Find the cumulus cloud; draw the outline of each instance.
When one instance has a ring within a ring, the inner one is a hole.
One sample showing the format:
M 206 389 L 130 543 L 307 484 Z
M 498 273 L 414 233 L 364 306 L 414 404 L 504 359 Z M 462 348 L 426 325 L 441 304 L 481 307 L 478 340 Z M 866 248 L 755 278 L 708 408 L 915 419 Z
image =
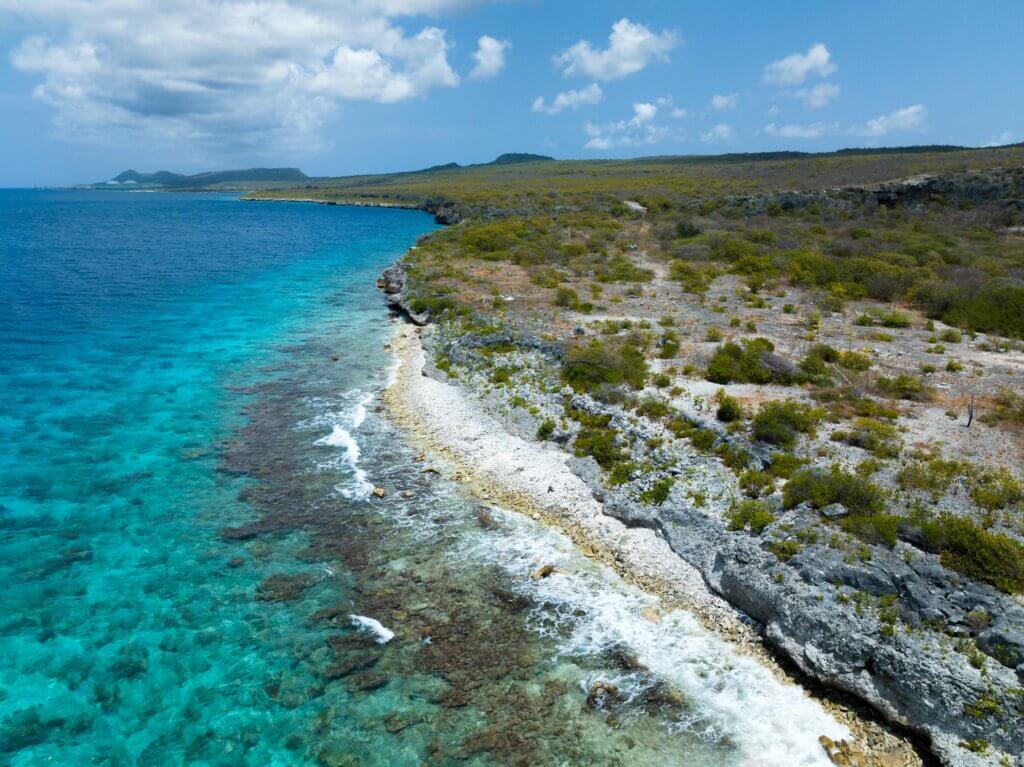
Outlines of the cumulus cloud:
M 466 4 L 461 0 L 212 0 L 0 0 L 0 23 L 10 18 L 34 32 L 9 54 L 14 68 L 40 76 L 34 96 L 55 107 L 57 126 L 66 137 L 115 141 L 175 141 L 224 153 L 234 149 L 269 152 L 283 148 L 315 148 L 323 120 L 344 100 L 365 100 L 392 103 L 423 96 L 436 88 L 452 88 L 460 81 L 447 59 L 450 44 L 443 29 L 427 24 L 409 33 L 397 23 L 398 16 L 439 13 Z M 494 66 L 493 48 L 485 56 L 487 66 Z
M 667 60 L 667 54 L 680 42 L 677 33 L 669 29 L 656 34 L 646 26 L 632 22 L 626 18 L 622 18 L 613 25 L 607 49 L 595 49 L 589 41 L 581 40 L 555 58 L 556 64 L 563 69 L 564 75 L 581 75 L 603 81 L 621 79 L 642 70 L 654 60 Z
M 990 139 L 982 145 L 988 147 L 1004 146 L 1014 143 L 1015 139 L 1013 131 L 1003 131 L 1003 132 L 990 138 Z
M 712 96 L 709 106 L 712 110 L 720 111 L 731 110 L 737 107 L 739 99 L 739 94 L 734 93 L 732 94 L 716 94 Z
M 793 96 L 801 100 L 808 109 L 818 109 L 824 107 L 839 96 L 840 88 L 838 85 L 828 82 L 823 82 L 809 88 L 802 88 L 797 90 L 792 93 Z
M 734 140 L 735 134 L 733 129 L 730 125 L 723 123 L 719 123 L 714 126 L 707 132 L 701 134 L 700 139 L 702 142 L 712 144 Z
M 654 144 L 669 137 L 672 133 L 668 129 L 655 124 L 655 119 L 659 113 L 660 109 L 671 104 L 671 99 L 666 97 L 653 102 L 639 102 L 633 104 L 633 116 L 628 120 L 621 120 L 617 122 L 602 124 L 586 123 L 584 127 L 588 138 L 585 149 L 605 150 L 617 147 L 636 147 Z
M 790 139 L 813 139 L 838 131 L 838 126 L 834 123 L 817 122 L 809 125 L 798 125 L 794 124 L 777 126 L 774 122 L 767 124 L 764 128 L 765 133 L 774 136 Z
M 544 98 L 539 96 L 533 101 L 532 111 L 551 115 L 557 114 L 566 109 L 576 110 L 583 105 L 591 105 L 599 103 L 604 96 L 599 84 L 593 83 L 585 88 L 558 93 L 550 105 L 546 104 Z
M 836 71 L 837 67 L 831 59 L 831 55 L 824 43 L 814 44 L 805 54 L 796 53 L 769 64 L 764 69 L 763 78 L 764 82 L 775 85 L 784 86 L 797 86 L 803 84 L 812 75 L 826 77 Z
M 506 51 L 510 46 L 509 42 L 501 40 L 485 35 L 478 38 L 478 46 L 473 55 L 476 65 L 469 75 L 475 79 L 485 79 L 495 76 L 504 68 Z
M 870 137 L 880 137 L 895 132 L 917 131 L 923 128 L 927 115 L 925 106 L 918 104 L 903 108 L 875 118 L 852 128 L 850 132 L 859 135 Z

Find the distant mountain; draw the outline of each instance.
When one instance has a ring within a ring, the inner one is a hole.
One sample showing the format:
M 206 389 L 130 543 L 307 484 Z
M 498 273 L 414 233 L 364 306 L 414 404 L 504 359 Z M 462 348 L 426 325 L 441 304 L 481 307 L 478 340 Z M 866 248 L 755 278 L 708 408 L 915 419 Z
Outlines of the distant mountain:
M 119 174 L 110 181 L 93 184 L 93 187 L 107 188 L 124 186 L 138 188 L 195 189 L 202 189 L 220 185 L 261 183 L 303 183 L 309 178 L 298 168 L 253 168 L 242 170 L 233 170 L 206 172 L 192 175 L 186 175 L 165 171 L 158 171 L 154 173 L 143 173 L 130 169 Z
M 554 161 L 553 157 L 535 154 L 525 153 L 506 153 L 501 155 L 491 162 L 484 165 L 505 165 L 530 162 L 547 161 Z

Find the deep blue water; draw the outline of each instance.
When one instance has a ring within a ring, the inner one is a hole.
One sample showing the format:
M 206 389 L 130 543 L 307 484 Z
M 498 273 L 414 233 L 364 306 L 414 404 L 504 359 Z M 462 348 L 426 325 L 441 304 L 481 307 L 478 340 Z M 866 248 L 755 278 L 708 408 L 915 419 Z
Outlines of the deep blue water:
M 516 515 L 480 506 L 448 481 L 423 472 L 414 451 L 376 406 L 391 363 L 384 347 L 393 328 L 373 279 L 435 224 L 418 211 L 241 202 L 229 195 L 0 191 L 0 765 L 325 765 L 332 767 L 471 764 L 694 765 L 824 763 L 816 738 L 828 725 L 793 688 L 783 690 L 751 660 L 736 657 L 683 612 L 671 613 L 656 624 L 639 617 L 654 601 L 580 555 L 563 537 Z M 614 684 L 619 695 L 595 704 L 586 695 L 597 680 Z M 396 633 L 384 645 L 353 616 L 372 618 Z M 537 582 L 527 577 L 538 562 L 555 563 L 558 575 Z M 375 484 L 387 491 L 383 502 L 368 493 Z

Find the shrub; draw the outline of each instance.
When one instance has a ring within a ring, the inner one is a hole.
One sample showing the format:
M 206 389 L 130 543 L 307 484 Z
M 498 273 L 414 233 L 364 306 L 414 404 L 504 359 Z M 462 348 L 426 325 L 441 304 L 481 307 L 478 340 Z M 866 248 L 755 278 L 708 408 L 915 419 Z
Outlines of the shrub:
M 684 239 L 697 237 L 703 232 L 700 228 L 689 221 L 679 221 L 675 227 L 675 233 L 676 237 Z
M 645 503 L 655 505 L 660 505 L 667 499 L 674 481 L 670 478 L 666 478 L 656 481 L 651 488 L 641 494 L 641 500 Z
M 777 478 L 788 479 L 798 470 L 808 463 L 808 459 L 781 452 L 775 454 L 772 459 L 767 471 L 773 478 Z
M 680 348 L 678 335 L 671 331 L 665 333 L 659 338 L 658 345 L 658 357 L 661 359 L 671 359 L 677 356 Z
M 696 294 L 702 294 L 708 291 L 715 275 L 711 269 L 697 267 L 685 261 L 677 260 L 672 262 L 669 271 L 669 278 L 674 281 L 680 282 L 684 291 Z
M 593 428 L 585 428 L 580 430 L 576 437 L 574 445 L 574 452 L 579 457 L 591 456 L 604 469 L 609 469 L 616 463 L 622 460 L 622 451 L 616 446 L 617 431 L 613 429 Z
M 845 351 L 839 354 L 838 364 L 843 368 L 859 372 L 867 371 L 873 364 L 870 356 L 866 354 L 854 351 Z
M 540 441 L 545 441 L 551 436 L 555 428 L 555 423 L 551 419 L 547 419 L 541 423 L 536 432 L 536 439 Z
M 588 344 L 575 346 L 569 349 L 562 364 L 561 373 L 564 381 L 577 391 L 588 391 L 602 384 L 615 385 L 626 383 L 635 388 L 642 388 L 648 370 L 647 363 L 641 351 L 629 345 L 625 345 L 617 349 L 608 346 L 595 339 Z
M 898 431 L 895 427 L 887 423 L 868 418 L 858 418 L 853 423 L 851 429 L 834 432 L 832 436 L 833 440 L 864 449 L 880 457 L 891 458 L 898 456 L 902 449 L 903 443 Z
M 837 467 L 827 472 L 804 469 L 794 474 L 783 489 L 784 506 L 791 509 L 805 501 L 818 510 L 833 503 L 843 504 L 853 514 L 878 514 L 882 512 L 885 496 L 884 491 L 864 478 L 844 471 Z
M 577 294 L 573 289 L 564 286 L 557 288 L 554 300 L 554 305 L 561 307 L 572 307 L 579 303 L 579 298 Z
M 1010 537 L 982 529 L 970 520 L 944 513 L 937 519 L 925 523 L 922 527 L 924 538 L 931 549 L 939 553 L 942 564 L 976 580 L 988 583 L 1007 593 L 1019 593 L 1024 591 L 1024 546 Z
M 926 391 L 922 380 L 918 377 L 907 374 L 899 374 L 891 378 L 883 377 L 877 378 L 876 385 L 880 392 L 894 398 L 909 400 L 925 400 Z
M 971 468 L 966 462 L 945 460 L 937 457 L 924 462 L 919 461 L 905 465 L 897 474 L 896 479 L 902 489 L 927 491 L 936 503 L 948 489 L 955 478 L 968 472 Z
M 717 342 L 722 340 L 723 334 L 719 328 L 713 326 L 706 329 L 705 339 L 710 342 Z
M 1024 424 L 1024 395 L 1009 388 L 1001 387 L 997 396 L 993 410 L 985 415 L 983 419 L 987 422 L 1006 422 Z
M 669 406 L 665 401 L 655 397 L 644 397 L 639 403 L 636 409 L 636 414 L 653 419 L 660 419 L 669 413 Z
M 630 481 L 632 474 L 635 469 L 635 465 L 630 462 L 621 462 L 615 464 L 610 473 L 608 479 L 608 484 L 618 486 Z
M 801 552 L 805 546 L 796 540 L 772 540 L 767 544 L 766 548 L 782 562 L 787 562 Z
M 654 385 L 659 388 L 664 388 L 670 386 L 671 382 L 670 376 L 664 373 L 661 373 L 654 376 L 653 381 Z
M 726 384 L 734 382 L 763 384 L 770 383 L 788 384 L 792 382 L 793 377 L 787 373 L 767 368 L 762 362 L 762 355 L 774 351 L 774 347 L 771 342 L 763 338 L 743 340 L 742 345 L 732 342 L 726 342 L 718 347 L 709 362 L 705 372 L 706 379 L 715 383 Z
M 896 515 L 883 513 L 876 514 L 860 514 L 848 516 L 840 520 L 840 526 L 848 532 L 867 542 L 886 545 L 892 547 L 896 545 L 898 538 L 898 533 L 902 518 Z
M 952 343 L 960 343 L 962 340 L 962 335 L 958 330 L 947 329 L 942 332 L 939 337 L 941 341 Z
M 757 440 L 789 448 L 794 444 L 799 433 L 813 434 L 816 426 L 825 414 L 821 409 L 791 400 L 764 403 L 753 420 L 753 435 Z
M 728 520 L 728 529 L 732 531 L 741 531 L 748 528 L 753 532 L 758 534 L 775 521 L 775 517 L 766 502 L 747 499 L 734 504 L 729 511 Z
M 972 471 L 969 486 L 969 492 L 972 500 L 981 507 L 989 510 L 1002 509 L 1024 500 L 1024 489 L 1014 475 L 1002 466 L 983 470 L 979 472 Z
M 737 399 L 726 394 L 725 389 L 720 389 L 715 396 L 715 400 L 718 405 L 716 413 L 716 418 L 720 421 L 727 423 L 739 420 L 744 417 L 744 411 L 741 404 Z
M 882 314 L 879 319 L 881 325 L 888 328 L 906 328 L 911 326 L 912 320 L 907 314 L 896 311 L 889 311 Z

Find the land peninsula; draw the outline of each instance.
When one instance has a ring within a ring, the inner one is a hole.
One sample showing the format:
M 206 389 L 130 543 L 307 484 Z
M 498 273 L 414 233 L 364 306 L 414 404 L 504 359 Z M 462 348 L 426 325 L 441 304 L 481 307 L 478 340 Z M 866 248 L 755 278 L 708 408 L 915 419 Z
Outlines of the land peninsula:
M 1024 318 L 1024 146 L 976 150 L 948 147 L 602 161 L 555 161 L 538 158 L 399 174 L 312 180 L 298 187 L 260 192 L 252 197 L 421 208 L 451 226 L 423 238 L 379 280 L 390 306 L 410 322 L 394 339 L 400 370 L 386 399 L 393 414 L 424 446 L 441 453 L 478 492 L 566 529 L 584 550 L 697 615 L 719 632 L 843 701 L 869 709 L 944 765 L 1024 765 Z M 868 727 L 855 744 L 821 743 L 835 764 L 912 764 L 892 733 Z

